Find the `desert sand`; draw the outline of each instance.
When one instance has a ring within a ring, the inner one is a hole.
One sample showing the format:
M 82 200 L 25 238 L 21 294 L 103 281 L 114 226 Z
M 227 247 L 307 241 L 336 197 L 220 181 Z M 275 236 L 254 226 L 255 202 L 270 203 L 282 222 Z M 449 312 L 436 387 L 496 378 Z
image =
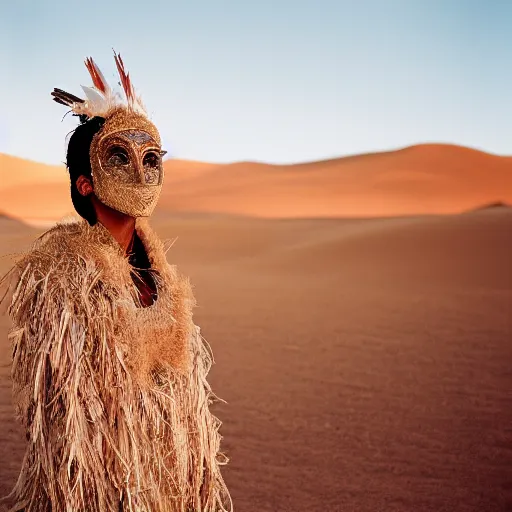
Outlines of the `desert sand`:
M 160 206 L 161 212 L 203 212 L 273 218 L 366 217 L 442 213 L 458 213 L 491 201 L 512 202 L 512 157 L 498 156 L 459 146 L 442 144 L 423 144 L 398 150 L 294 165 L 274 165 L 251 162 L 245 162 L 223 165 L 170 159 L 165 162 L 166 173 L 164 191 Z M 69 185 L 65 168 L 48 166 L 0 155 L 0 210 L 14 217 L 35 222 L 55 220 L 73 211 L 69 196 Z
M 245 166 L 198 166 L 175 174 L 176 189 L 168 188 L 152 223 L 162 237 L 175 240 L 167 258 L 191 276 L 199 303 L 195 317 L 216 356 L 211 381 L 215 391 L 229 403 L 214 407 L 223 421 L 224 447 L 231 461 L 224 471 L 237 511 L 280 512 L 453 512 L 504 512 L 512 509 L 511 365 L 512 357 L 512 209 L 504 206 L 474 209 L 478 204 L 512 200 L 512 165 L 509 159 L 448 147 L 456 155 L 450 165 L 433 151 L 432 160 L 424 163 L 425 146 L 378 158 L 408 162 L 413 167 L 391 165 L 380 173 L 371 169 L 372 154 L 347 161 L 341 169 L 339 161 L 318 163 L 316 177 L 314 164 L 280 169 Z M 0 318 L 0 494 L 6 493 L 15 482 L 25 443 L 19 427 L 13 420 L 9 376 L 8 318 Z M 381 209 L 358 218 L 355 210 L 342 219 L 347 197 L 338 180 L 343 175 L 348 185 L 355 162 L 362 197 L 382 197 Z M 42 230 L 5 218 L 0 219 L 0 255 L 22 249 Z M 425 198 L 423 205 L 406 211 L 406 196 L 414 193 Z M 311 197 L 295 195 L 308 183 L 323 183 Z M 420 184 L 405 173 L 408 169 L 432 188 Z M 228 190 L 230 172 L 241 174 L 231 180 L 239 184 Z M 8 268 L 9 258 L 0 258 L 0 273 Z M 177 198 L 178 185 L 191 195 Z M 329 198 L 330 206 L 320 209 L 322 197 Z M 220 199 L 234 201 L 218 208 Z M 302 197 L 303 203 L 293 203 L 293 197 Z M 399 195 L 404 201 L 391 208 Z M 365 191 L 362 182 L 374 185 Z M 445 186 L 445 195 L 434 195 Z M 0 210 L 8 210 L 0 198 Z M 466 162 L 456 159 L 468 154 Z

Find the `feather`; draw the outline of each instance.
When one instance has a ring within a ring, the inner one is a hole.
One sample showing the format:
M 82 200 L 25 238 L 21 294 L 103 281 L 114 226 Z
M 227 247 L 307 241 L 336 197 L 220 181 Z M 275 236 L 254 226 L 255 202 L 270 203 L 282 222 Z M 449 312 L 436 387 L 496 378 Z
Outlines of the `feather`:
M 86 105 L 86 109 L 84 109 L 84 113 L 88 113 L 89 117 L 100 116 L 104 116 L 110 108 L 110 103 L 108 98 L 95 89 L 90 87 L 81 86 L 87 98 Z
M 58 97 L 54 97 L 53 100 L 56 101 L 56 102 L 66 106 L 69 106 L 68 102 L 64 101 Z
M 110 88 L 104 76 L 96 64 L 91 57 L 90 57 L 85 60 L 85 64 L 90 74 L 93 81 L 94 86 L 106 96 L 110 93 Z
M 134 110 L 135 110 L 142 114 L 147 116 L 147 111 L 143 102 L 140 96 L 136 96 L 135 98 L 134 105 Z
M 75 103 L 84 103 L 84 100 L 73 95 L 74 94 L 69 93 L 55 87 L 54 90 L 51 94 L 53 97 L 54 101 L 67 106 L 71 106 Z
M 90 105 L 93 104 L 100 104 L 104 102 L 105 100 L 105 96 L 93 88 L 85 86 L 81 86 L 81 87 L 86 95 L 88 101 Z
M 132 107 L 135 99 L 134 89 L 129 76 L 129 73 L 126 72 L 121 56 L 114 51 L 114 55 L 116 64 L 121 81 L 129 106 Z
M 75 115 L 80 116 L 81 122 L 88 119 L 97 116 L 106 118 L 114 110 L 120 108 L 135 112 L 143 116 L 147 117 L 147 111 L 140 97 L 135 94 L 135 90 L 132 83 L 121 56 L 114 51 L 115 60 L 120 79 L 120 84 L 124 91 L 126 98 L 126 102 L 123 102 L 120 95 L 111 88 L 107 82 L 103 74 L 91 57 L 85 58 L 85 64 L 93 83 L 92 87 L 81 86 L 85 94 L 85 100 L 57 88 L 52 92 L 53 100 L 60 104 L 70 107 L 72 111 Z

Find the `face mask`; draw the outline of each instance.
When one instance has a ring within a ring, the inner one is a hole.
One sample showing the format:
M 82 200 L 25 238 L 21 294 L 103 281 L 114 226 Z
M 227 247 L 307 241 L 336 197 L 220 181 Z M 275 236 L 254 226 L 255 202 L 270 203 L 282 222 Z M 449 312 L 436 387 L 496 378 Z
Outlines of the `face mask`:
M 157 203 L 162 187 L 164 175 L 162 157 L 165 153 L 161 149 L 159 137 L 155 127 L 147 119 L 134 113 L 120 111 L 118 115 L 110 116 L 100 131 L 93 139 L 90 152 L 94 192 L 101 202 L 116 210 L 132 217 L 147 217 L 151 215 Z

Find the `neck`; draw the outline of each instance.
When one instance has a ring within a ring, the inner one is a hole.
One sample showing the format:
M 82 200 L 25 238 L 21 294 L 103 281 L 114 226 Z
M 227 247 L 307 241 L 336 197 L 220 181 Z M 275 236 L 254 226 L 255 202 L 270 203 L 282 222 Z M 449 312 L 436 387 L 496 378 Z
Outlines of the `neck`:
M 111 234 L 121 247 L 124 253 L 126 254 L 134 234 L 135 228 L 135 218 L 127 215 L 111 208 L 101 203 L 98 199 L 94 197 L 93 202 L 96 211 L 97 219 Z

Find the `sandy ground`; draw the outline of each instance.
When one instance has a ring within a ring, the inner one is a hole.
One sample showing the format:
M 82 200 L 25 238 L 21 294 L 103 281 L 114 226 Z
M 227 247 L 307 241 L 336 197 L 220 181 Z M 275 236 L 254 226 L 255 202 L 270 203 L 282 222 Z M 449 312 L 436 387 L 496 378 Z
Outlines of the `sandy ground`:
M 353 220 L 270 220 L 194 215 L 156 215 L 153 223 L 162 237 L 177 238 L 168 257 L 192 277 L 199 303 L 195 318 L 214 349 L 217 362 L 210 378 L 217 393 L 229 402 L 215 409 L 223 421 L 224 447 L 232 461 L 224 471 L 237 511 L 279 512 L 477 511 L 502 512 L 512 510 L 512 210 L 496 208 L 459 215 Z M 14 483 L 23 452 L 23 436 L 13 420 L 9 376 L 8 319 L 0 318 L 0 493 L 6 493 Z M 7 220 L 0 220 L 0 254 L 17 250 L 37 233 Z M 0 271 L 7 269 L 7 259 L 1 258 Z

